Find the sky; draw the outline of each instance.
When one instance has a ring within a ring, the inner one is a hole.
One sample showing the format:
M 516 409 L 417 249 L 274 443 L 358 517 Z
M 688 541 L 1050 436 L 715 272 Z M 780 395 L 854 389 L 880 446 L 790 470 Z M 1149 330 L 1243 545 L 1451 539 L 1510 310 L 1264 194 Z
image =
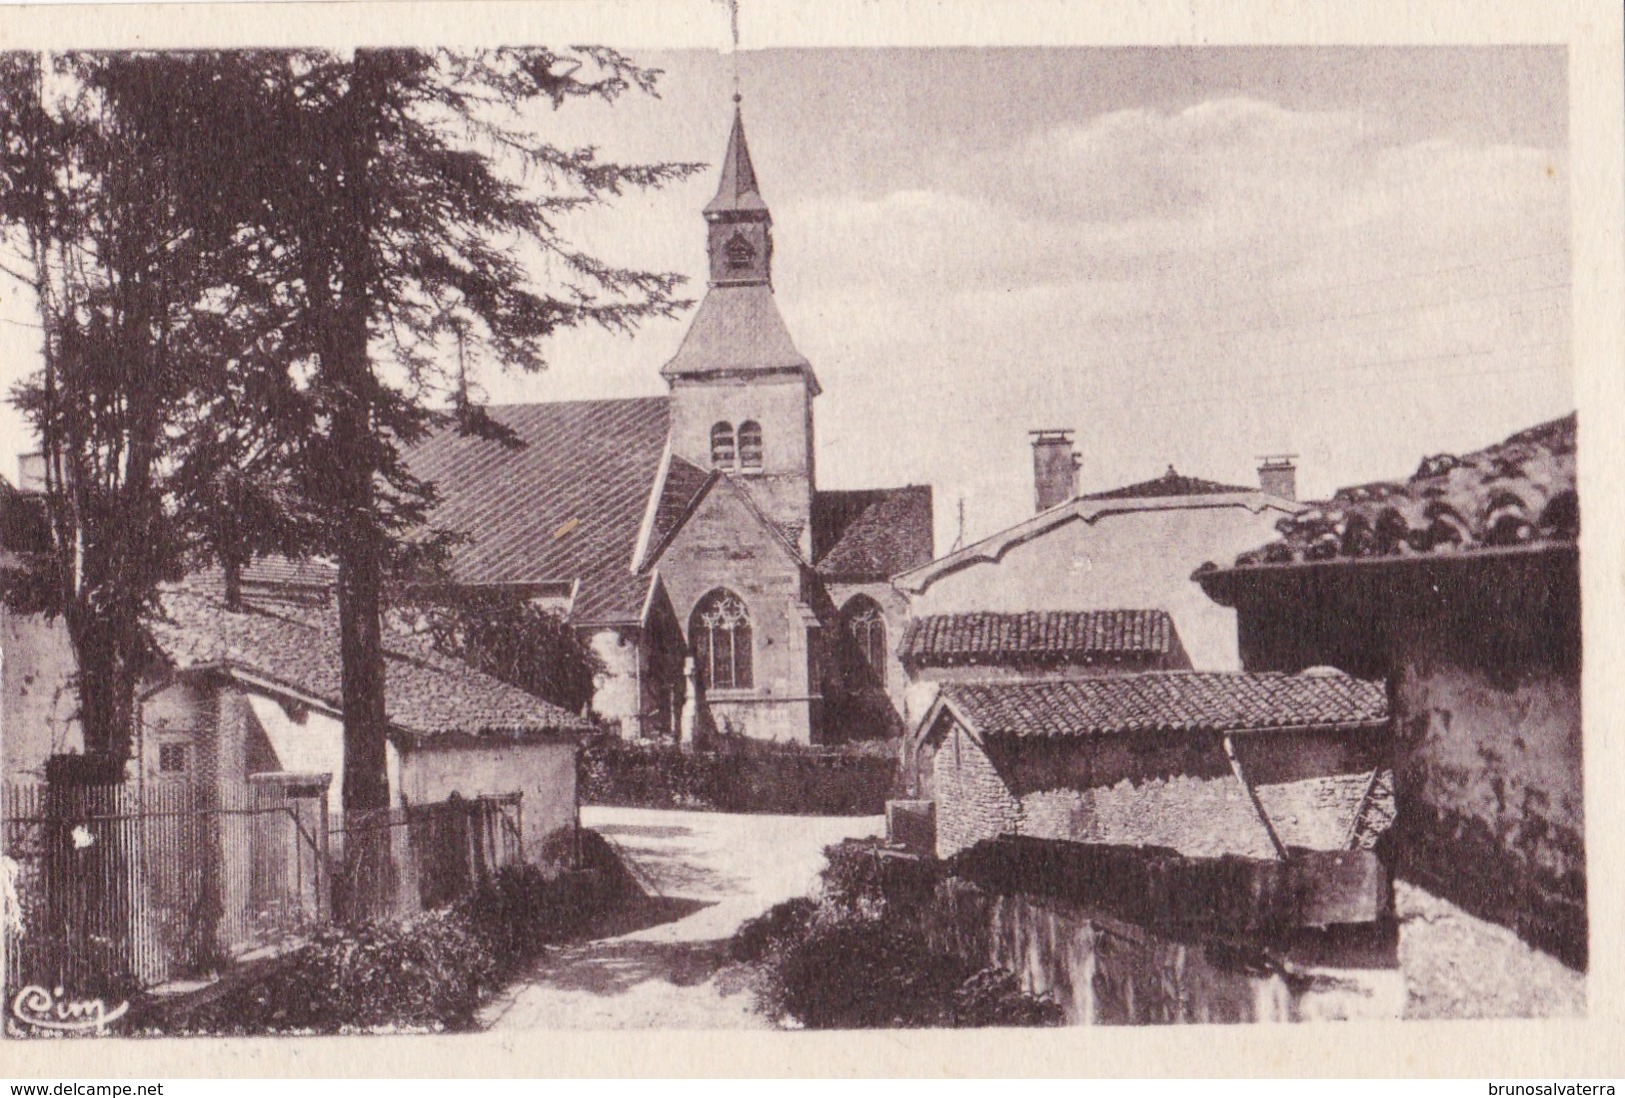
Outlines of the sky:
M 1561 48 L 1374 48 L 776 50 L 635 55 L 664 71 L 659 95 L 538 112 L 537 131 L 558 143 L 593 143 L 610 159 L 707 161 L 713 167 L 688 181 L 571 219 L 571 238 L 606 259 L 689 275 L 688 296 L 705 291 L 703 204 L 711 197 L 729 126 L 736 69 L 753 162 L 774 218 L 776 301 L 824 387 L 816 405 L 819 486 L 846 489 L 922 482 L 934 486 L 939 552 L 959 537 L 959 502 L 970 541 L 1032 513 L 1031 429 L 1073 428 L 1085 491 L 1116 487 L 1166 470 L 1238 484 L 1255 483 L 1258 455 L 1298 454 L 1300 495 L 1322 497 L 1341 485 L 1408 476 L 1423 455 L 1472 449 L 1573 408 L 1567 74 Z M 623 337 L 581 331 L 556 338 L 545 373 L 516 376 L 487 365 L 478 381 L 492 403 L 661 394 L 660 367 L 678 347 L 691 313 Z M 0 277 L 0 383 L 8 385 L 38 361 L 28 300 Z M 5 408 L 0 469 L 14 476 L 20 424 Z

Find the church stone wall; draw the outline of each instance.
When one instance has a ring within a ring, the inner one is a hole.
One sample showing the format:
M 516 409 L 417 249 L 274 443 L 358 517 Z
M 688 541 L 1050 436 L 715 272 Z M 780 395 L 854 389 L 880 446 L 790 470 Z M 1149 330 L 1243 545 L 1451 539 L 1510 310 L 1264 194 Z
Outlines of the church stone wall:
M 735 486 L 720 483 L 708 496 L 661 557 L 658 568 L 685 639 L 692 646 L 690 627 L 694 606 L 710 591 L 723 587 L 742 599 L 749 614 L 752 638 L 752 687 L 741 691 L 711 691 L 701 694 L 705 723 L 719 732 L 733 732 L 758 738 L 810 742 L 818 699 L 809 682 L 809 633 L 819 625 L 806 603 L 802 569 L 779 539 L 758 520 Z
M 702 382 L 680 379 L 672 381 L 671 418 L 671 451 L 702 468 L 711 469 L 710 431 L 714 424 L 727 421 L 737 432 L 741 423 L 753 420 L 761 425 L 763 434 L 763 466 L 759 473 L 738 472 L 764 513 L 794 535 L 804 555 L 810 555 L 809 521 L 813 478 L 811 395 L 801 374 L 706 379 Z

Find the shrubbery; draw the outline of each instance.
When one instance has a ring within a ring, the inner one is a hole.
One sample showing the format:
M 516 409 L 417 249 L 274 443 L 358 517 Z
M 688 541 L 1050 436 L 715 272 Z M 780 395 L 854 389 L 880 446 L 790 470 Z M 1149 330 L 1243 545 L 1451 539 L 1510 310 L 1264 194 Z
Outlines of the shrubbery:
M 587 803 L 650 808 L 831 815 L 879 815 L 893 791 L 897 773 L 896 743 L 885 742 L 819 747 L 758 741 L 739 736 L 709 735 L 700 750 L 686 750 L 671 742 L 632 742 L 608 733 L 584 743 L 581 758 L 582 798 Z
M 591 831 L 582 833 L 589 869 L 549 878 L 529 865 L 504 868 L 485 884 L 450 907 L 409 918 L 354 927 L 329 927 L 269 970 L 261 979 L 234 989 L 175 1024 L 155 1023 L 149 1031 L 238 1034 L 347 1032 L 378 1029 L 453 1030 L 470 1028 L 480 1006 L 550 944 L 577 935 L 616 901 L 636 901 L 635 887 L 617 865 L 604 864 L 604 841 Z
M 868 845 L 845 842 L 828 849 L 830 861 L 818 900 L 800 898 L 780 904 L 742 926 L 731 942 L 733 957 L 756 968 L 758 1002 L 771 1016 L 813 1028 L 1035 1026 L 1060 1024 L 1060 1007 L 1023 993 L 1014 977 L 993 969 L 981 969 L 932 949 L 915 919 L 887 904 L 880 863 Z M 921 871 L 902 885 L 929 885 L 929 871 Z

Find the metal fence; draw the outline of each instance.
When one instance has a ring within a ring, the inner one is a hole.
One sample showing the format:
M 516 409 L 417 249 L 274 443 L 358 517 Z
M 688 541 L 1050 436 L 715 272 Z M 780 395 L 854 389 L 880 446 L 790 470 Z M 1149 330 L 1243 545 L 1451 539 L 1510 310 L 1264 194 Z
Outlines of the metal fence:
M 5 939 L 7 995 L 27 983 L 91 993 L 110 988 L 133 989 L 202 976 L 245 953 L 286 940 L 327 917 L 325 813 L 315 803 L 290 800 L 279 788 L 256 786 L 201 786 L 176 782 L 103 786 L 8 784 L 0 788 L 0 816 L 9 882 Z
M 19 784 L 0 785 L 0 830 L 4 852 L 6 1001 L 27 985 L 68 989 L 68 994 L 127 993 L 177 980 L 204 978 L 253 951 L 289 942 L 335 917 L 348 921 L 396 917 L 443 905 L 522 859 L 522 799 L 519 793 L 442 801 L 329 820 L 326 797 L 283 784 L 254 782 L 237 788 L 167 782 L 110 786 Z M 345 857 L 368 842 L 388 844 L 387 858 Z M 361 875 L 387 873 L 383 882 Z

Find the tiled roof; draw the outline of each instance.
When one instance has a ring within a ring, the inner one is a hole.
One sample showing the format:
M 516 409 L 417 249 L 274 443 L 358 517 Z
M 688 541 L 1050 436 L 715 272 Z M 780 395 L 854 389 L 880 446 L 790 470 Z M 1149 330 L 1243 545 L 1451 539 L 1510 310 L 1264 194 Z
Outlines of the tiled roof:
M 959 663 L 990 664 L 1042 661 L 1073 662 L 1096 658 L 1153 657 L 1170 653 L 1175 629 L 1169 615 L 1163 610 L 1101 610 L 1010 613 L 973 612 L 920 617 L 910 622 L 899 650 L 900 659 L 913 665 L 936 666 Z
M 278 554 L 256 559 L 244 568 L 240 581 L 245 597 L 277 598 L 281 596 L 296 598 L 315 598 L 325 596 L 335 588 L 337 581 L 337 566 L 329 561 L 313 559 L 295 560 Z M 222 571 L 218 566 L 211 566 L 187 577 L 187 586 L 223 593 L 224 583 Z
M 1342 727 L 1378 723 L 1388 716 L 1383 684 L 1359 680 L 1339 673 L 1303 674 L 1227 672 L 1155 672 L 1070 681 L 968 682 L 943 684 L 941 696 L 967 718 L 981 735 L 992 737 L 1062 737 L 1141 732 L 1218 732 L 1295 727 Z
M 1195 495 L 1222 494 L 1257 491 L 1258 487 L 1236 486 L 1178 474 L 1171 464 L 1166 473 L 1157 478 L 1109 490 L 1085 494 L 1077 498 L 1093 500 L 1152 498 Z
M 482 584 L 582 581 L 571 621 L 586 624 L 636 622 L 647 599 L 650 577 L 631 572 L 633 553 L 668 433 L 668 405 L 665 397 L 494 406 L 486 410 L 492 419 L 512 431 L 523 445 L 518 448 L 448 429 L 435 434 L 409 454 L 410 471 L 435 485 L 441 499 L 430 516 L 437 526 L 463 532 L 472 539 L 454 555 L 453 572 L 458 582 Z
M 828 579 L 879 580 L 924 564 L 932 559 L 934 548 L 932 489 L 926 484 L 887 489 L 819 491 L 812 502 L 812 528 L 815 568 Z
M 192 589 L 171 589 L 161 597 L 166 620 L 154 620 L 149 627 L 159 649 L 177 670 L 208 666 L 245 673 L 320 702 L 336 712 L 341 708 L 341 665 L 337 621 L 334 611 L 275 612 L 257 606 L 233 613 L 215 598 Z M 465 737 L 504 737 L 586 731 L 586 720 L 434 651 L 428 645 L 397 636 L 386 637 L 386 703 L 390 725 L 397 738 L 451 741 Z
M 683 458 L 673 455 L 669 462 L 667 471 L 656 505 L 648 543 L 650 551 L 645 559 L 653 559 L 686 517 L 697 496 L 720 474 L 704 470 Z
M 707 292 L 676 355 L 660 371 L 666 377 L 787 369 L 811 369 L 807 359 L 797 350 L 775 302 L 771 287 L 761 284 L 713 287 Z
M 1424 459 L 1416 473 L 1404 483 L 1378 483 L 1342 489 L 1330 499 L 1280 522 L 1281 540 L 1240 555 L 1237 567 L 1349 559 L 1459 553 L 1518 546 L 1575 543 L 1578 536 L 1579 512 L 1575 470 L 1576 418 L 1573 414 L 1515 434 L 1496 445 L 1459 457 L 1440 455 Z

